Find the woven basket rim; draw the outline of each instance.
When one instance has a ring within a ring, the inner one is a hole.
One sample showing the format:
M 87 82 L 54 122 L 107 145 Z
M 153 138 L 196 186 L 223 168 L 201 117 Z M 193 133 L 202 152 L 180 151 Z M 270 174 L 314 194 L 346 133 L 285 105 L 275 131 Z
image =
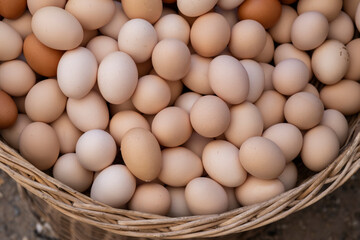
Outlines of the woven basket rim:
M 4 171 L 22 187 L 32 194 L 38 197 L 55 209 L 69 217 L 81 222 L 92 225 L 116 235 L 153 238 L 184 239 L 199 237 L 216 237 L 251 230 L 279 220 L 293 213 L 311 205 L 326 196 L 345 183 L 360 167 L 360 112 L 351 118 L 349 130 L 350 134 L 340 154 L 332 164 L 322 171 L 313 175 L 298 186 L 280 195 L 265 202 L 232 210 L 221 214 L 180 217 L 168 217 L 122 209 L 116 209 L 96 201 L 85 195 L 74 190 L 38 169 L 28 162 L 15 150 L 0 139 L 0 169 Z

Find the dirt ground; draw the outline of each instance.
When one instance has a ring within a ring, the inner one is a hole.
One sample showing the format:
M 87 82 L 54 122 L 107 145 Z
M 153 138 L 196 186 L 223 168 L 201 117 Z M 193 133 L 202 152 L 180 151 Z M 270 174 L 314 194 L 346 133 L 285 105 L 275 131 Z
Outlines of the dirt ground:
M 242 239 L 246 240 L 255 239 L 268 240 L 272 239 L 277 240 L 287 239 L 296 240 L 320 240 L 324 239 L 329 240 L 356 240 L 360 239 L 360 172 L 357 172 L 347 183 L 330 195 L 326 197 L 317 203 L 297 213 L 293 214 L 282 220 L 259 229 L 235 235 L 220 239 Z M 18 194 L 15 182 L 9 178 L 6 174 L 0 171 L 0 240 L 56 240 L 47 223 L 42 222 L 35 217 L 21 199 Z

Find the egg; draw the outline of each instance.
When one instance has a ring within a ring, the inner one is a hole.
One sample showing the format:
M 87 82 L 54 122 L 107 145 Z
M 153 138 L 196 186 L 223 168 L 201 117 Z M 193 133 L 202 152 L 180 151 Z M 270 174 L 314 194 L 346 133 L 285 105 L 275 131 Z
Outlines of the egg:
M 174 147 L 179 146 L 186 142 L 190 137 L 192 133 L 192 126 L 191 126 L 189 113 L 178 107 L 173 106 L 165 108 L 156 114 L 152 122 L 151 128 L 153 133 L 161 145 L 167 147 Z
M 59 155 L 60 145 L 56 134 L 52 127 L 45 123 L 39 122 L 32 122 L 24 128 L 20 136 L 19 143 L 19 149 L 22 156 L 37 168 L 40 170 L 46 170 L 52 167 L 55 163 Z
M 250 83 L 249 82 L 249 76 L 247 72 L 245 67 L 235 58 L 231 56 L 225 55 L 219 55 L 210 62 L 209 71 L 209 80 L 210 86 L 217 96 L 221 97 L 225 102 L 232 104 L 239 104 L 245 101 L 249 94 Z
M 279 123 L 270 127 L 264 131 L 262 136 L 274 142 L 280 148 L 284 155 L 287 163 L 295 159 L 299 154 L 301 150 L 303 143 L 303 137 L 301 132 L 298 128 L 291 124 L 287 123 Z
M 26 9 L 26 0 L 4 0 L 0 1 L 0 16 L 1 14 L 4 18 L 15 19 L 19 18 L 24 12 Z
M 121 111 L 126 110 L 136 110 L 136 109 L 133 104 L 130 98 L 129 100 L 128 100 L 121 104 L 109 104 L 109 109 L 112 116 Z
M 231 31 L 230 27 L 227 21 L 221 14 L 211 12 L 203 15 L 197 18 L 194 22 L 191 28 L 190 37 L 191 44 L 194 49 L 196 53 L 204 57 L 213 57 L 221 53 L 225 49 L 228 44 L 230 39 Z
M 135 191 L 136 185 L 136 181 L 134 176 L 130 172 L 125 165 L 116 164 L 108 167 L 101 171 L 94 180 L 91 189 L 90 193 L 90 197 L 96 201 L 99 201 L 108 205 L 112 207 L 122 207 L 130 200 L 133 195 Z
M 141 128 L 134 128 L 126 132 L 122 139 L 121 144 L 121 154 L 126 165 L 133 174 L 138 178 L 146 182 L 149 182 L 157 178 L 161 170 L 162 162 L 162 158 L 160 146 L 154 135 L 148 130 Z
M 53 122 L 52 121 L 51 126 L 55 131 L 57 135 L 60 145 L 60 153 L 64 154 L 67 153 L 71 153 L 75 152 L 76 146 L 76 144 L 82 133 L 79 129 L 76 128 L 70 120 L 66 112 L 64 112 L 60 117 Z
M 19 149 L 19 138 L 22 131 L 25 127 L 31 123 L 31 121 L 27 115 L 25 114 L 18 114 L 15 123 L 9 127 L 0 130 L 1 134 L 1 135 L 8 144 L 12 147 L 16 149 Z M 3 119 L 2 115 L 0 119 Z
M 353 21 L 355 20 L 355 18 L 357 7 L 360 1 L 360 0 L 344 0 L 343 3 L 343 10 L 350 16 Z
M 287 122 L 293 124 L 301 130 L 306 130 L 314 127 L 319 124 L 322 118 L 324 110 L 324 106 L 322 102 L 319 98 L 312 94 L 307 92 L 298 92 L 287 99 L 284 108 L 284 115 Z
M 117 149 L 115 141 L 110 134 L 103 130 L 98 129 L 94 129 L 86 132 L 81 135 L 77 142 L 76 147 L 76 155 L 78 159 L 81 166 L 90 171 L 99 171 L 111 165 L 115 158 L 116 157 Z
M 284 108 L 286 100 L 286 98 L 282 95 L 276 91 L 272 90 L 268 90 L 263 92 L 263 93 L 260 97 L 255 103 L 255 105 L 258 109 L 261 115 L 261 118 L 264 125 L 263 128 L 266 129 L 273 125 L 284 121 Z
M 232 106 L 230 109 L 231 120 L 228 128 L 225 132 L 225 137 L 229 142 L 233 144 L 237 147 L 240 147 L 245 140 L 251 137 L 256 136 L 260 136 L 262 133 L 264 125 L 261 113 L 257 107 L 253 104 L 249 102 L 244 102 L 244 103 L 237 105 Z
M 272 73 L 274 69 L 274 66 L 268 63 L 260 63 L 260 65 L 263 69 L 264 75 L 264 91 L 269 90 L 273 90 L 274 88 L 272 82 Z
M 169 105 L 173 105 L 178 97 L 182 94 L 183 90 L 183 84 L 181 80 L 177 80 L 179 81 L 166 81 L 170 89 L 171 96 L 170 100 Z
M 263 49 L 258 56 L 257 56 L 253 59 L 255 60 L 260 63 L 260 62 L 264 62 L 268 63 L 272 61 L 274 53 L 274 42 L 270 34 L 268 33 L 266 33 L 266 41 L 265 45 Z
M 142 212 L 160 215 L 166 215 L 170 208 L 171 200 L 170 195 L 167 189 L 163 186 L 159 184 L 155 183 L 144 183 L 137 187 L 135 192 L 133 196 L 128 205 L 130 210 L 140 211 Z
M 97 76 L 97 81 L 100 92 L 104 99 L 110 103 L 115 104 L 120 104 L 130 99 L 134 92 L 137 86 L 138 82 L 138 73 L 136 65 L 133 59 L 127 54 L 123 52 L 117 51 L 107 55 L 102 61 L 99 66 Z
M 240 5 L 245 1 L 243 0 L 219 0 L 217 4 L 220 7 L 225 10 L 229 10 L 234 9 Z
M 341 146 L 344 144 L 348 136 L 349 132 L 349 128 L 348 123 L 344 115 L 340 112 L 334 109 L 328 109 L 324 111 L 323 117 L 319 125 L 323 125 L 328 127 L 332 129 L 336 134 L 339 140 Z
M 76 128 L 84 132 L 94 129 L 101 129 L 103 130 L 107 128 L 109 121 L 109 114 L 106 102 L 100 95 L 100 94 L 94 91 L 92 91 L 82 99 L 77 99 L 69 98 L 67 102 L 66 108 L 69 118 Z M 86 118 L 82 117 L 86 115 Z
M 244 169 L 250 174 L 255 177 L 262 179 L 268 180 L 276 178 L 282 173 L 284 169 L 286 164 L 286 160 L 284 155 L 282 151 L 278 145 L 272 141 L 264 137 L 256 136 L 247 139 L 241 146 L 239 152 L 239 156 L 240 162 Z
M 81 166 L 77 157 L 75 153 L 68 153 L 61 156 L 56 162 L 53 168 L 53 174 L 54 178 L 60 181 L 70 187 L 76 190 L 76 191 L 83 192 L 88 189 L 91 185 L 93 181 L 93 172 L 89 171 L 85 169 Z
M 45 1 L 41 0 L 27 0 L 27 6 L 31 14 L 34 15 L 35 12 L 39 9 L 46 6 L 55 6 L 60 8 L 64 8 L 66 3 L 66 0 L 49 0 Z
M 111 19 L 107 24 L 100 28 L 99 29 L 99 30 L 102 34 L 110 37 L 117 40 L 118 38 L 119 32 L 121 28 L 129 19 L 124 12 L 122 5 L 120 2 L 114 1 L 115 7 L 115 11 Z
M 202 159 L 205 170 L 210 177 L 215 180 L 223 186 L 230 187 L 235 187 L 239 186 L 244 183 L 247 177 L 247 173 L 242 166 L 239 159 L 239 149 L 234 145 L 226 141 L 222 140 L 214 140 L 207 144 L 203 150 Z
M 285 191 L 289 190 L 295 187 L 298 177 L 298 171 L 296 166 L 294 163 L 290 162 L 289 164 L 288 162 L 283 172 L 282 173 L 278 178 L 283 184 L 285 188 Z
M 180 12 L 185 15 L 189 17 L 197 17 L 206 13 L 210 11 L 217 4 L 218 0 L 177 0 L 177 6 Z
M 203 150 L 207 144 L 213 140 L 212 138 L 207 138 L 200 135 L 194 131 L 193 132 L 191 136 L 188 141 L 183 144 L 184 147 L 190 150 L 195 153 L 195 154 L 201 158 L 202 156 Z
M 279 195 L 285 191 L 285 188 L 281 181 L 277 179 L 265 180 L 256 178 L 252 176 L 249 176 L 245 183 L 235 189 L 235 194 L 238 201 L 241 205 L 246 206 L 255 204 L 263 202 L 268 200 Z
M 83 39 L 83 30 L 81 25 L 75 17 L 65 10 L 61 8 L 52 6 L 46 6 L 36 11 L 33 16 L 32 21 L 32 26 L 33 32 L 38 39 L 45 45 L 51 48 L 59 50 L 68 50 L 73 49 L 79 46 Z M 57 23 L 59 22 L 63 23 L 60 25 Z
M 56 80 L 54 79 L 49 79 L 36 83 L 30 90 L 26 96 L 25 101 L 25 109 L 26 113 L 32 121 L 38 121 L 48 123 L 55 121 L 64 111 L 66 106 L 67 97 L 62 93 Z
M 206 58 L 201 56 L 197 54 L 193 54 L 192 53 L 191 58 L 190 68 L 187 74 L 181 80 L 186 87 L 195 92 L 201 94 L 212 94 L 214 93 L 210 85 L 209 78 L 209 74 L 208 76 L 210 63 L 212 60 L 212 58 Z
M 3 19 L 3 22 L 7 23 L 9 25 L 19 33 L 23 39 L 28 35 L 32 33 L 31 23 L 32 15 L 27 11 L 25 11 L 19 18 L 15 19 L 6 19 L 8 18 Z
M 136 63 L 137 68 L 138 72 L 138 76 L 139 78 L 149 74 L 152 69 L 153 71 L 153 67 L 152 64 L 151 59 L 148 59 L 148 60 L 142 63 Z
M 191 56 L 190 52 L 188 48 L 182 41 L 175 39 L 164 39 L 156 44 L 155 48 L 153 49 L 152 56 L 152 62 L 154 69 L 159 76 L 167 80 L 174 81 L 179 80 L 186 75 L 190 68 L 190 62 Z
M 176 187 L 183 187 L 187 185 L 192 179 L 199 177 L 203 174 L 203 167 L 201 159 L 196 154 L 189 150 L 183 147 L 176 147 L 172 148 L 166 148 L 162 150 L 162 168 L 158 177 L 160 181 L 169 186 Z
M 100 64 L 103 59 L 109 54 L 114 52 L 119 51 L 118 45 L 117 41 L 110 37 L 101 35 L 102 36 L 97 36 L 93 38 L 87 43 L 86 48 L 90 50 L 92 52 L 96 59 L 98 64 Z
M 163 5 L 161 0 L 139 0 L 135 1 L 131 0 L 123 0 L 121 1 L 123 9 L 126 15 L 131 19 L 139 18 L 144 19 L 153 24 L 160 18 L 163 9 Z
M 153 75 L 147 75 L 140 78 L 134 93 L 131 98 L 131 100 L 137 110 L 143 113 L 148 114 L 155 114 L 165 108 L 169 103 L 171 99 L 171 93 L 170 88 L 166 81 L 160 77 Z
M 223 9 L 217 6 L 216 8 L 215 6 L 215 12 L 219 13 L 220 14 L 225 18 L 228 23 L 231 29 L 238 21 L 238 18 L 236 9 L 226 10 Z
M 265 80 L 264 79 L 265 77 L 264 72 L 262 68 L 259 63 L 253 60 L 247 59 L 245 59 L 240 61 L 247 73 L 249 81 L 249 91 L 246 100 L 253 103 L 260 97 L 264 89 Z
M 274 41 L 281 44 L 291 42 L 291 30 L 293 22 L 294 22 L 298 15 L 296 11 L 291 7 L 286 5 L 282 5 L 282 8 L 280 17 L 276 24 L 268 30 L 269 34 L 271 35 Z
M 166 188 L 168 191 L 170 195 L 171 202 L 170 207 L 168 214 L 169 216 L 174 217 L 190 216 L 191 214 L 190 210 L 188 208 L 185 197 L 185 188 L 183 187 L 169 187 L 167 186 Z
M 0 116 L 0 129 L 8 128 L 15 124 L 18 116 L 18 113 L 16 105 L 12 98 L 5 92 L 1 90 L 0 91 L 0 101 L 1 105 Z
M 340 12 L 343 4 L 343 0 L 299 0 L 297 6 L 297 10 L 299 14 L 306 12 L 312 11 L 316 11 L 322 13 L 327 19 L 330 22 L 336 18 Z
M 141 19 L 131 19 L 124 24 L 120 30 L 118 37 L 118 45 L 120 50 L 130 55 L 136 63 L 141 63 L 147 61 L 151 56 L 154 48 L 158 41 L 157 33 L 155 29 L 148 21 Z
M 345 115 L 350 115 L 355 114 L 360 111 L 360 83 L 352 80 L 343 79 L 337 83 L 332 85 L 328 85 L 321 89 L 320 93 L 320 97 L 326 108 L 331 108 L 339 111 Z
M 82 47 L 86 47 L 86 46 L 90 40 L 98 35 L 98 31 L 96 30 L 84 30 L 83 33 L 83 39 L 80 45 Z
M 226 192 L 222 186 L 218 183 L 210 178 L 203 177 L 199 177 L 190 181 L 185 188 L 185 197 L 187 205 L 189 209 L 192 214 L 197 215 L 217 214 L 225 212 L 228 208 L 228 198 Z
M 36 80 L 35 74 L 26 62 L 19 60 L 13 60 L 2 63 L 0 66 L 0 88 L 4 91 L 8 93 L 9 95 L 18 97 L 26 95 L 29 91 L 34 85 Z
M 228 47 L 233 56 L 240 59 L 253 58 L 257 56 L 261 53 L 265 46 L 266 42 L 266 32 L 264 28 L 261 24 L 254 20 L 242 20 L 233 26 L 231 33 L 231 39 Z
M 312 59 L 312 67 L 314 74 L 320 82 L 330 85 L 339 82 L 346 74 L 349 67 L 349 54 L 344 44 L 336 40 L 328 40 L 313 52 Z
M 68 51 L 64 54 L 63 54 L 58 64 L 57 73 L 57 78 L 61 91 L 68 97 L 76 99 L 80 99 L 86 96 L 91 90 L 96 83 L 97 67 L 97 62 L 95 57 L 89 49 L 82 47 L 81 47 Z
M 276 90 L 280 93 L 287 96 L 292 95 L 303 90 L 306 86 L 309 80 L 309 72 L 307 66 L 302 61 L 298 59 L 290 58 L 291 59 L 286 59 L 278 63 L 275 67 L 272 75 L 273 85 Z
M 160 41 L 166 38 L 172 38 L 177 39 L 184 42 L 186 44 L 188 44 L 190 36 L 190 27 L 188 23 L 184 18 L 179 15 L 175 14 L 169 14 L 162 17 L 158 20 L 154 26 L 155 29 L 159 40 Z
M 310 83 L 308 83 L 304 89 L 302 91 L 311 93 L 312 94 L 319 98 L 320 98 L 320 94 L 318 90 L 315 86 Z
M 26 113 L 25 110 L 25 100 L 26 96 L 21 96 L 23 97 L 14 97 L 12 98 L 15 103 L 19 113 Z
M 336 134 L 333 130 L 328 127 L 320 125 L 313 128 L 305 133 L 304 138 L 303 147 L 301 151 L 301 157 L 302 161 L 306 167 L 313 171 L 318 172 L 326 168 L 329 164 L 333 162 L 338 155 L 340 146 L 338 138 Z
M 226 131 L 230 124 L 230 117 L 231 119 L 230 111 L 228 107 L 225 102 L 216 96 L 211 95 L 207 95 L 201 97 L 196 101 L 191 110 L 190 114 L 190 118 L 191 124 L 194 130 L 201 135 L 205 137 L 215 137 L 220 135 Z
M 76 17 L 76 18 L 80 23 L 84 29 L 88 30 L 92 30 L 97 29 L 104 26 L 111 20 L 113 15 L 115 11 L 115 6 L 114 1 L 110 0 L 68 0 L 65 6 L 65 10 L 71 14 Z
M 187 92 L 185 93 L 184 93 L 177 98 L 175 104 L 174 102 L 174 106 L 179 107 L 183 109 L 188 113 L 190 114 L 191 109 L 194 104 L 201 96 L 200 94 L 193 92 Z
M 352 20 L 345 12 L 341 11 L 339 15 L 332 21 L 329 24 L 329 30 L 328 39 L 332 39 L 337 40 L 343 43 L 344 44 L 346 44 L 351 41 L 354 35 L 354 26 Z
M 360 70 L 357 66 L 360 61 L 360 58 L 358 54 L 357 54 L 360 50 L 360 39 L 355 39 L 351 41 L 346 45 L 349 55 L 349 66 L 346 74 L 345 74 L 344 78 L 359 81 L 360 79 Z
M 0 36 L 0 42 L 2 43 L 0 46 L 0 50 L 1 54 L 0 57 L 0 61 L 8 61 L 16 58 L 21 54 L 22 50 L 23 41 L 21 35 L 13 28 L 9 25 L 3 21 L 0 21 L 0 32 L 3 32 Z

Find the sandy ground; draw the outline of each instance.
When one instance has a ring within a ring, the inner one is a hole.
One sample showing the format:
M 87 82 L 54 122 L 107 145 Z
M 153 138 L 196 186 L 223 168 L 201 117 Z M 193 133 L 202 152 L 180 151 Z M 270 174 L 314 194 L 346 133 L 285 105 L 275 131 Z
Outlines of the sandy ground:
M 258 229 L 240 234 L 232 235 L 221 239 L 242 239 L 246 240 L 255 239 L 268 240 L 273 239 L 278 240 L 282 239 L 301 240 L 305 239 L 310 240 L 343 240 L 352 239 L 356 240 L 360 239 L 360 171 L 347 182 L 347 183 L 330 195 L 313 205 L 280 221 Z M 0 171 L 0 240 L 55 240 L 46 223 L 39 221 L 29 210 L 26 204 L 20 200 L 16 187 L 16 183 L 12 180 L 4 173 Z

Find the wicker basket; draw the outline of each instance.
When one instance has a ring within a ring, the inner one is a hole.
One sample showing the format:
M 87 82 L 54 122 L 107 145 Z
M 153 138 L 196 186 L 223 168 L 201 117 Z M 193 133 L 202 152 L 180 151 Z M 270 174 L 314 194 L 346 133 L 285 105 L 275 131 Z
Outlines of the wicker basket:
M 360 167 L 360 114 L 349 118 L 350 130 L 350 135 L 338 158 L 324 170 L 315 174 L 300 169 L 299 175 L 301 180 L 297 187 L 282 194 L 266 202 L 246 207 L 239 208 L 222 214 L 201 216 L 194 216 L 173 218 L 127 210 L 112 208 L 91 199 L 87 196 L 71 189 L 45 173 L 37 169 L 25 160 L 14 150 L 0 140 L 0 168 L 16 181 L 24 189 L 23 194 L 35 212 L 47 220 L 61 239 L 125 239 L 125 236 L 132 237 L 178 239 L 185 239 L 197 237 L 216 237 L 249 230 L 263 226 L 281 219 L 316 202 L 346 182 Z

